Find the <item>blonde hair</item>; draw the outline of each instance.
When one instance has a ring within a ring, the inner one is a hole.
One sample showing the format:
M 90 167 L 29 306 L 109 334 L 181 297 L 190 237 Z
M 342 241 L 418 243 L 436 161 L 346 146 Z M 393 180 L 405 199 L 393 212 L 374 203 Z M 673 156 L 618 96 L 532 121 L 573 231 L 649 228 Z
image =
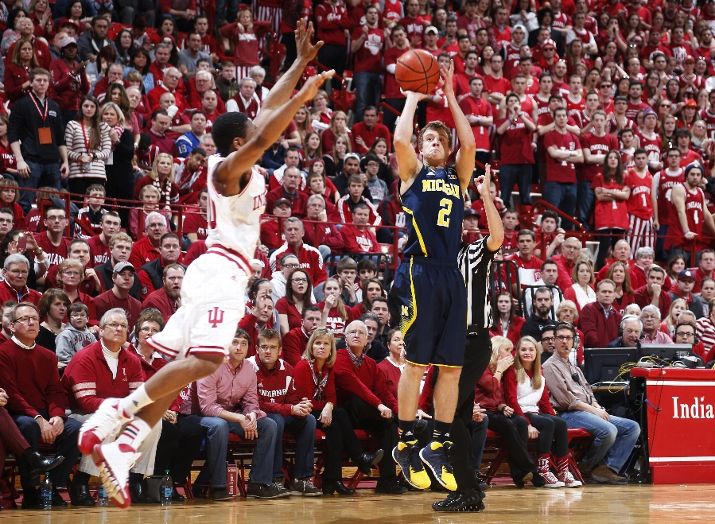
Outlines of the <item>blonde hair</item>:
M 337 354 L 336 343 L 334 335 L 329 329 L 323 328 L 317 328 L 313 333 L 307 343 L 306 348 L 302 356 L 303 359 L 309 361 L 309 362 L 314 360 L 312 353 L 313 345 L 316 339 L 323 337 L 328 339 L 330 343 L 330 354 L 325 363 L 326 367 L 332 367 L 335 362 Z
M 560 302 L 560 303 L 556 313 L 557 319 L 559 319 L 559 314 L 562 309 L 568 308 L 572 309 L 574 313 L 573 324 L 577 324 L 579 316 L 578 309 L 576 305 L 573 301 L 569 300 L 564 300 Z
M 158 168 L 158 164 L 159 160 L 163 157 L 168 157 L 171 162 L 171 172 L 167 178 L 173 182 L 175 170 L 174 162 L 173 161 L 174 159 L 172 155 L 164 152 L 159 152 L 156 156 L 152 165 L 152 169 L 149 175 L 153 180 L 159 180 Z
M 149 184 L 142 187 L 139 193 L 139 199 L 143 201 L 143 198 L 148 194 L 146 193 L 154 192 L 154 193 L 157 197 L 161 197 L 161 193 L 159 189 L 158 189 L 154 186 L 150 184 Z
M 536 357 L 533 366 L 533 375 L 531 378 L 531 385 L 533 389 L 540 389 L 542 384 L 543 377 L 542 376 L 541 355 L 542 351 L 540 345 L 533 336 L 523 336 L 518 342 L 516 348 L 516 354 L 514 362 L 517 378 L 517 384 L 524 382 L 528 377 L 519 353 L 519 350 L 524 343 L 530 343 L 534 346 L 536 353 Z
M 491 338 L 492 349 L 492 353 L 491 358 L 489 363 L 489 367 L 493 370 L 496 366 L 497 361 L 499 357 L 499 353 L 501 349 L 506 349 L 513 350 L 513 344 L 508 338 L 501 336 L 496 336 Z
M 104 103 L 101 109 L 101 116 L 103 116 L 105 111 L 109 109 L 113 110 L 116 112 L 118 120 L 118 126 L 124 126 L 126 120 L 125 115 L 122 109 L 114 102 L 109 101 Z

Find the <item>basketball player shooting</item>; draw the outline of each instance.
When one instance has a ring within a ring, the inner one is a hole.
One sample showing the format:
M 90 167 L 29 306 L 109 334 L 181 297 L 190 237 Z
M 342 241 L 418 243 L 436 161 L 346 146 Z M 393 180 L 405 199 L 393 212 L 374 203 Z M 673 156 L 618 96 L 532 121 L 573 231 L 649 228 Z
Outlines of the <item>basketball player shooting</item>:
M 449 433 L 456 407 L 459 378 L 464 359 L 467 302 L 465 282 L 457 266 L 457 258 L 460 247 L 464 212 L 463 196 L 470 182 L 475 166 L 475 142 L 471 128 L 455 97 L 453 79 L 454 64 L 450 62 L 449 66 L 439 68 L 443 87 L 456 128 L 460 144 L 455 163 L 450 166 L 450 130 L 441 122 L 430 122 L 419 133 L 417 143 L 423 157 L 420 161 L 411 144 L 414 116 L 418 103 L 431 95 L 407 91 L 405 105 L 394 135 L 402 204 L 407 216 L 408 239 L 405 245 L 403 261 L 397 271 L 390 293 L 390 305 L 393 318 L 400 318 L 400 325 L 405 341 L 407 363 L 400 380 L 398 390 L 400 442 L 393 450 L 393 457 L 400 466 L 407 481 L 418 489 L 427 489 L 432 483 L 423 465 L 429 466 L 440 485 L 453 492 L 458 488 L 445 450 L 451 445 Z M 414 432 L 420 383 L 425 367 L 431 364 L 441 367 L 434 393 L 434 430 L 431 443 L 419 450 Z
M 300 107 L 314 98 L 323 83 L 334 75 L 334 70 L 309 78 L 294 97 L 294 89 L 308 63 L 314 59 L 323 42 L 312 45 L 313 26 L 301 20 L 296 31 L 298 58 L 271 90 L 254 122 L 244 114 L 235 112 L 224 114 L 217 119 L 211 131 L 219 153 L 209 159 L 209 234 L 206 242 L 208 251 L 187 268 L 181 292 L 182 304 L 163 330 L 148 341 L 167 358 L 174 360 L 127 397 L 120 399 L 106 399 L 82 427 L 79 436 L 79 447 L 83 454 L 91 454 L 100 471 L 100 478 L 114 505 L 125 508 L 131 503 L 128 487 L 128 473 L 137 458 L 136 450 L 154 425 L 158 423 L 181 389 L 190 383 L 214 372 L 223 361 L 245 308 L 243 300 L 250 269 L 248 261 L 252 258 L 259 239 L 259 219 L 265 208 L 265 180 L 253 166 L 267 149 L 278 139 Z

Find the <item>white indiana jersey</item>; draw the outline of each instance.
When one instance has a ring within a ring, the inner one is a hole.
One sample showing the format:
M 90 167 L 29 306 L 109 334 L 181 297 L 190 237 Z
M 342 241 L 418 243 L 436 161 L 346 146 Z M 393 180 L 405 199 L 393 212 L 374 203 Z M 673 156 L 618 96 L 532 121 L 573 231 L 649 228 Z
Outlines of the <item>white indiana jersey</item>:
M 208 189 L 209 203 L 207 213 L 208 231 L 206 243 L 209 252 L 217 252 L 234 259 L 238 258 L 245 270 L 249 272 L 248 261 L 253 258 L 259 241 L 260 231 L 260 216 L 264 213 L 266 202 L 266 188 L 264 176 L 254 167 L 249 181 L 245 188 L 239 194 L 232 196 L 224 196 L 217 192 L 213 182 L 214 173 L 220 163 L 226 159 L 216 154 L 208 158 Z

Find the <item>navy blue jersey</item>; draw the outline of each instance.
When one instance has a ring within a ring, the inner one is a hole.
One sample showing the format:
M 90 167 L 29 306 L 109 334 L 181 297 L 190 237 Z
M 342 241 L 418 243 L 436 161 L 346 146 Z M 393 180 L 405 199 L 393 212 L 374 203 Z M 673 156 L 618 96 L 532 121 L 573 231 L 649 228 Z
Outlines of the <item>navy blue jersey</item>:
M 408 237 L 404 252 L 408 256 L 423 256 L 442 261 L 456 262 L 461 243 L 462 221 L 464 214 L 464 203 L 456 171 L 453 167 L 435 168 L 425 165 L 418 174 L 409 189 L 401 196 L 402 206 L 406 214 Z

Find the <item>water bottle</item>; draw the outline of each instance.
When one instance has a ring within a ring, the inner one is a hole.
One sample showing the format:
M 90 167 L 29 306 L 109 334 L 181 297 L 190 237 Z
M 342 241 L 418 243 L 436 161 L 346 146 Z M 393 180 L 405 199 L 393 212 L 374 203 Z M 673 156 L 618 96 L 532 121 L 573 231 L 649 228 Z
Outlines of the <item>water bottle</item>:
M 42 510 L 51 510 L 52 506 L 53 490 L 53 485 L 51 480 L 48 474 L 45 474 L 43 479 L 40 485 L 40 497 L 42 505 Z
M 100 484 L 97 490 L 97 498 L 98 506 L 102 506 L 104 507 L 109 506 L 109 502 L 106 490 L 102 484 Z
M 160 495 L 160 501 L 162 506 L 170 505 L 172 502 L 173 486 L 173 482 L 169 470 L 165 470 L 165 474 L 162 478 L 159 489 Z

